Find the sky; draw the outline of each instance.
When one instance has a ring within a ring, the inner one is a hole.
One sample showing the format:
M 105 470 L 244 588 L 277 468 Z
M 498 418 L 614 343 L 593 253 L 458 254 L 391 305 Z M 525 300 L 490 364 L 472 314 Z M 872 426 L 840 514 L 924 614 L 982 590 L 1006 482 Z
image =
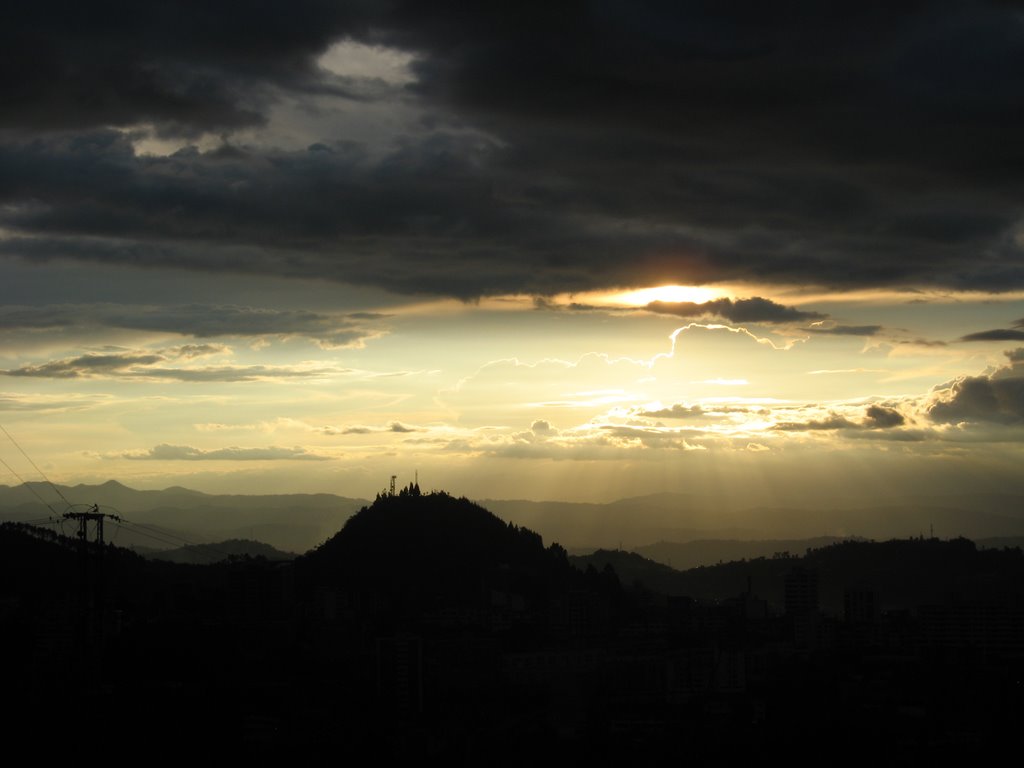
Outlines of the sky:
M 471 497 L 597 501 L 660 492 L 698 493 L 746 504 L 876 501 L 889 494 L 1024 493 L 1024 50 L 1024 3 L 600 2 L 466 4 L 437 2 L 89 3 L 43 0 L 6 9 L 0 35 L 0 421 L 0 481 L 121 482 L 144 489 L 180 485 L 216 493 L 325 492 L 367 497 L 387 487 L 390 476 Z

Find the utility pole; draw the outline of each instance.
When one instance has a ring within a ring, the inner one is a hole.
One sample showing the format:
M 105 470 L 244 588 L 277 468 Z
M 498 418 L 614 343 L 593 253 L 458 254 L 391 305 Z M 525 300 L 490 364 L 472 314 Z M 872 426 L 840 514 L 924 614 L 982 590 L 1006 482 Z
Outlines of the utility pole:
M 120 523 L 118 515 L 100 513 L 97 503 L 84 512 L 65 512 L 63 518 L 78 521 L 78 530 L 80 569 L 80 638 L 86 681 L 99 682 L 103 639 L 104 599 L 105 595 L 104 584 L 103 557 L 105 548 L 104 537 L 104 519 L 109 518 Z M 89 539 L 90 522 L 94 532 L 93 543 Z

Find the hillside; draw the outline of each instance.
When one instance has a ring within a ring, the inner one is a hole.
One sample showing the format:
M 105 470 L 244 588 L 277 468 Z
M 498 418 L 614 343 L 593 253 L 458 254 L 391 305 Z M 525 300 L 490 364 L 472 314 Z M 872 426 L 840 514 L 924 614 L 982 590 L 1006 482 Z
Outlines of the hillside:
M 146 558 L 176 563 L 205 564 L 242 557 L 262 558 L 274 562 L 281 562 L 293 560 L 297 554 L 282 551 L 262 542 L 242 539 L 231 539 L 223 541 L 213 542 L 206 544 L 184 546 L 176 549 L 160 550 L 142 547 L 132 549 Z
M 770 557 L 778 553 L 801 554 L 810 549 L 820 548 L 856 537 L 816 537 L 808 539 L 774 539 L 752 540 L 718 539 L 699 539 L 683 542 L 662 541 L 649 545 L 633 547 L 633 551 L 645 557 L 678 570 L 685 570 L 702 566 L 763 557 Z
M 400 495 L 381 497 L 351 517 L 337 534 L 296 561 L 297 575 L 308 584 L 332 584 L 349 590 L 372 593 L 399 612 L 422 608 L 439 602 L 463 605 L 479 605 L 492 590 L 517 595 L 528 601 L 540 601 L 574 574 L 562 549 L 557 545 L 545 548 L 539 534 L 504 521 L 466 498 L 455 498 L 441 491 L 422 495 L 417 491 L 404 492 Z
M 817 571 L 819 605 L 832 614 L 841 614 L 845 589 L 868 586 L 876 592 L 881 609 L 914 608 L 920 605 L 961 600 L 999 600 L 1024 598 L 1024 556 L 1020 549 L 980 549 L 967 539 L 907 539 L 882 542 L 846 541 L 807 551 L 803 556 L 783 554 L 678 571 L 634 553 L 600 550 L 590 555 L 570 558 L 577 567 L 613 565 L 624 585 L 638 580 L 652 590 L 671 595 L 684 595 L 705 600 L 725 600 L 748 590 L 778 607 L 782 607 L 785 575 L 797 564 Z

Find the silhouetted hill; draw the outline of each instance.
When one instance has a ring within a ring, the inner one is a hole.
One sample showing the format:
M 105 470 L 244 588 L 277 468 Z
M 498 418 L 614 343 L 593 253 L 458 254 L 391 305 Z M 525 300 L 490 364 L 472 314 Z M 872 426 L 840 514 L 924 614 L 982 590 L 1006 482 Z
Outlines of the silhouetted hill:
M 1024 536 L 1007 536 L 1003 537 L 980 538 L 974 541 L 979 548 L 991 549 L 1014 548 L 1024 548 Z
M 841 613 L 845 589 L 867 586 L 874 590 L 881 608 L 914 608 L 920 605 L 953 601 L 1020 599 L 1024 594 L 1024 553 L 1019 549 L 979 549 L 968 539 L 907 539 L 882 542 L 846 541 L 811 550 L 800 556 L 787 553 L 677 571 L 633 553 L 600 550 L 591 555 L 570 558 L 577 567 L 592 566 L 598 569 L 610 562 L 624 583 L 639 581 L 652 590 L 672 595 L 685 595 L 704 600 L 723 600 L 744 593 L 750 583 L 753 593 L 780 608 L 783 603 L 785 575 L 797 564 L 814 569 L 818 575 L 819 606 L 835 614 Z
M 146 558 L 178 563 L 204 564 L 218 562 L 232 558 L 243 557 L 263 558 L 269 561 L 283 562 L 292 560 L 298 555 L 282 551 L 262 542 L 243 539 L 231 539 L 223 541 L 197 545 L 189 545 L 172 550 L 134 549 Z
M 636 553 L 622 550 L 598 550 L 591 554 L 580 556 L 570 556 L 568 561 L 583 572 L 589 567 L 599 571 L 610 565 L 623 585 L 630 585 L 637 581 L 652 591 L 669 595 L 679 595 L 678 585 L 680 575 L 679 571 Z
M 0 527 L 0 596 L 7 594 L 19 597 L 47 592 L 71 583 L 77 578 L 77 555 L 72 541 L 61 537 L 52 532 L 13 523 L 2 523 Z
M 850 539 L 852 537 L 817 537 L 808 539 L 774 539 L 756 540 L 702 539 L 685 542 L 673 542 L 663 541 L 648 545 L 635 547 L 631 550 L 645 557 L 678 570 L 685 570 L 696 567 L 759 557 L 769 557 L 777 553 L 801 554 L 810 549 L 816 549 Z
M 83 587 L 79 541 L 53 531 L 15 523 L 1 523 L 0 528 L 0 601 L 10 597 L 20 609 L 31 614 L 56 607 L 65 615 L 76 605 Z M 157 581 L 167 575 L 167 571 L 128 550 L 107 545 L 103 553 L 103 570 L 110 597 L 123 602 L 130 602 L 151 593 Z
M 477 605 L 489 599 L 491 589 L 514 594 L 529 600 L 539 600 L 572 573 L 564 551 L 556 544 L 546 549 L 538 533 L 507 523 L 475 503 L 440 492 L 420 494 L 383 496 L 351 517 L 336 535 L 295 562 L 301 577 L 315 582 L 376 595 L 397 611 L 429 609 L 439 604 Z

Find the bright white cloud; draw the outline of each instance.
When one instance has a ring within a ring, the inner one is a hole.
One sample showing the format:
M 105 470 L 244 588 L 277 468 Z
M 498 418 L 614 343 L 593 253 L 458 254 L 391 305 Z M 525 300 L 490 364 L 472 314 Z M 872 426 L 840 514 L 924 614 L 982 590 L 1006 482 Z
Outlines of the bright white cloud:
M 318 60 L 318 65 L 332 74 L 344 77 L 374 79 L 397 85 L 405 85 L 415 82 L 416 78 L 410 66 L 414 60 L 414 55 L 398 49 L 366 44 L 347 39 L 332 44 Z

